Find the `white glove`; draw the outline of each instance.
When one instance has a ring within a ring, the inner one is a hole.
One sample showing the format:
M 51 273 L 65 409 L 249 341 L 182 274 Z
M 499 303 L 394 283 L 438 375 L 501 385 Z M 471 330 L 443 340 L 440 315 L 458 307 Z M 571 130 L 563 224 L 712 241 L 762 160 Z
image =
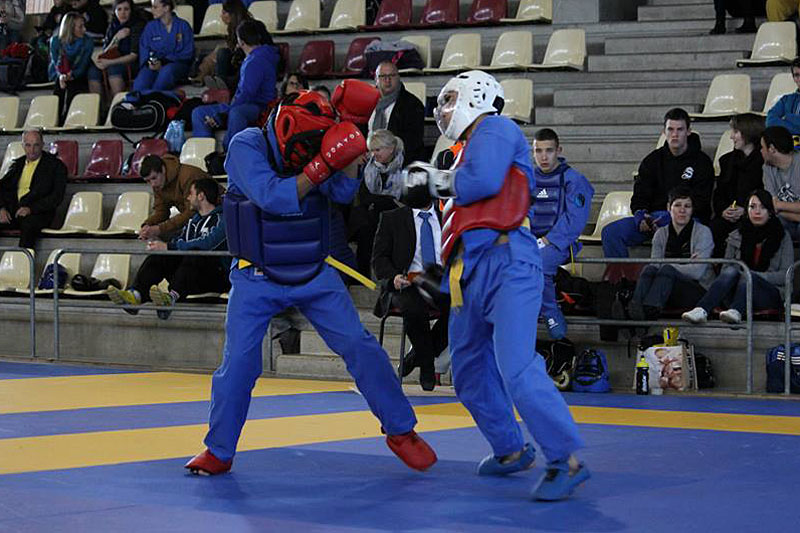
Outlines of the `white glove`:
M 456 196 L 454 185 L 454 177 L 455 173 L 451 171 L 440 170 L 428 163 L 418 161 L 411 164 L 404 170 L 403 174 L 404 188 L 407 189 L 427 184 L 431 196 L 438 198 L 450 198 Z

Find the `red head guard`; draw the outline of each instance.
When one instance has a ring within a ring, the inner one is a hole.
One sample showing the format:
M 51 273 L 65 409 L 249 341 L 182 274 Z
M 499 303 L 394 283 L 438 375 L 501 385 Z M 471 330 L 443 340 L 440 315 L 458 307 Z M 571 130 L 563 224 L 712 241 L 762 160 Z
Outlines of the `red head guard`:
M 287 170 L 293 173 L 299 173 L 305 165 L 319 153 L 321 140 L 326 130 L 336 123 L 336 112 L 328 101 L 317 92 L 303 90 L 288 96 L 281 101 L 276 111 L 274 122 L 274 129 L 281 154 Z

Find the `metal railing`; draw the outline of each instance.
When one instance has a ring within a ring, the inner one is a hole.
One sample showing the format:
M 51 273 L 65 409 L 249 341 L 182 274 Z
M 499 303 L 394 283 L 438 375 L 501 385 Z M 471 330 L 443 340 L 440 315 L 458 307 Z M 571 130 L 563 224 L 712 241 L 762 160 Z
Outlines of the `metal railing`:
M 0 252 L 10 251 L 23 253 L 27 258 L 29 266 L 29 301 L 30 319 L 30 344 L 31 358 L 36 358 L 36 345 L 35 322 L 35 287 L 36 283 L 35 270 L 35 264 L 33 255 L 29 249 L 13 246 L 0 246 Z
M 792 327 L 791 316 L 792 295 L 794 282 L 794 274 L 797 267 L 800 263 L 800 261 L 795 261 L 789 268 L 786 273 L 784 291 L 784 348 L 785 358 L 784 395 L 789 395 L 791 390 L 791 331 Z

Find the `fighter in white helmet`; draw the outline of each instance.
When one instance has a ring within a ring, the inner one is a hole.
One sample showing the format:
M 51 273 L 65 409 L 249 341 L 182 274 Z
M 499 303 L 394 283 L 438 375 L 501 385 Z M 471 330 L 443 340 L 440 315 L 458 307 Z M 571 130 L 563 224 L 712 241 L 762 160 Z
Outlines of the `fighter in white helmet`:
M 530 233 L 531 197 L 535 187 L 529 144 L 518 126 L 502 115 L 503 89 L 493 77 L 481 71 L 470 71 L 452 78 L 441 90 L 435 115 L 440 131 L 451 139 L 464 141 L 464 147 L 452 170 L 442 171 L 423 163 L 410 164 L 405 179 L 405 200 L 412 203 L 430 196 L 449 199 L 443 215 L 442 254 L 446 267 L 442 288 L 450 292 L 452 311 L 448 325 L 455 389 L 494 451 L 478 464 L 478 475 L 505 475 L 533 467 L 535 452 L 532 444 L 526 443 L 513 411 L 515 407 L 548 460 L 545 472 L 530 495 L 538 500 L 557 500 L 567 497 L 590 476 L 588 469 L 573 456 L 583 443 L 566 404 L 546 372 L 544 360 L 535 350 L 536 328 L 530 325 L 539 316 L 543 286 L 541 263 L 536 238 Z

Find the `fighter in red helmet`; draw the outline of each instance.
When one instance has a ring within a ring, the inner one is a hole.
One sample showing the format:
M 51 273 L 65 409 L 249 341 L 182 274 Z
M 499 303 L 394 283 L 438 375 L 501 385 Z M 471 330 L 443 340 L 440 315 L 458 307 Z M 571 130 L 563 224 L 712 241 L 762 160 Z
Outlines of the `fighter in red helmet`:
M 362 324 L 349 294 L 338 274 L 325 261 L 328 255 L 329 201 L 349 203 L 358 189 L 357 162 L 367 149 L 363 135 L 352 122 L 337 122 L 338 112 L 316 92 L 302 91 L 281 102 L 264 129 L 247 128 L 232 138 L 225 164 L 230 185 L 223 204 L 229 250 L 235 257 L 230 271 L 231 289 L 227 312 L 224 357 L 213 378 L 209 430 L 204 441 L 208 448 L 187 463 L 186 468 L 197 474 L 219 474 L 230 470 L 242 427 L 245 422 L 253 387 L 262 370 L 262 342 L 272 316 L 289 306 L 295 306 L 308 318 L 328 345 L 341 356 L 374 415 L 379 419 L 390 449 L 411 468 L 424 471 L 436 462 L 435 452 L 413 431 L 417 420 L 384 351 Z M 336 108 L 354 118 L 365 112 L 365 102 L 378 101 L 361 86 L 351 84 L 339 90 Z

